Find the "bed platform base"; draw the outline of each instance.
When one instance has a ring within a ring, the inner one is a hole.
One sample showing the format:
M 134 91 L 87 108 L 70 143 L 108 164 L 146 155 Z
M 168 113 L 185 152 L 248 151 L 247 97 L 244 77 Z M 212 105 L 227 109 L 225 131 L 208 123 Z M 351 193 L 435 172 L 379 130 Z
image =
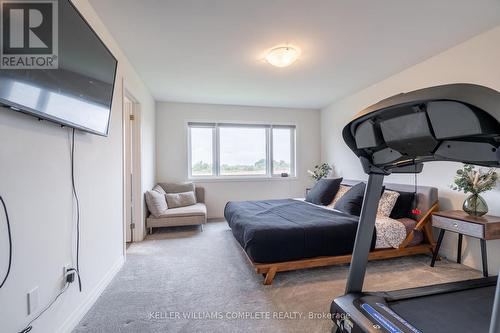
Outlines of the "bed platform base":
M 438 203 L 435 203 L 420 219 L 413 230 L 397 249 L 392 248 L 375 250 L 369 253 L 368 260 L 379 260 L 421 254 L 433 254 L 436 246 L 432 233 L 431 218 L 432 213 L 438 210 Z M 259 263 L 253 262 L 247 255 L 247 257 L 254 268 L 257 274 L 262 274 L 264 277 L 263 285 L 271 285 L 275 277 L 276 273 L 281 272 L 318 267 L 322 267 L 350 263 L 352 255 L 341 255 L 339 256 L 328 256 L 311 258 L 292 261 L 269 263 Z M 415 230 L 424 232 L 424 242 L 415 246 L 408 246 L 413 239 Z

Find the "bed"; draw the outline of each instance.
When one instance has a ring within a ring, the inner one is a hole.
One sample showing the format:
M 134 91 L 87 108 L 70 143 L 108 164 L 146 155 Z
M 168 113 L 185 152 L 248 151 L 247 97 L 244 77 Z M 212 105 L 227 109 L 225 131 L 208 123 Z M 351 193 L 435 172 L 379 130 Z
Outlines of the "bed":
M 264 284 L 271 284 L 277 272 L 306 268 L 325 266 L 350 262 L 351 253 L 354 245 L 359 217 L 340 212 L 328 207 L 315 205 L 295 199 L 228 202 L 225 208 L 224 215 L 234 236 L 258 274 L 264 274 Z M 372 241 L 370 257 L 371 260 L 397 257 L 432 252 L 435 246 L 429 221 L 432 212 L 438 209 L 437 189 L 432 187 L 417 186 L 418 208 L 421 212 L 414 220 L 404 219 L 413 223 L 405 224 L 407 232 L 396 247 L 377 248 L 381 235 L 381 227 L 378 236 L 376 227 Z M 385 184 L 386 189 L 397 191 L 415 191 L 414 186 L 398 184 Z M 344 181 L 343 184 L 351 186 L 360 181 Z

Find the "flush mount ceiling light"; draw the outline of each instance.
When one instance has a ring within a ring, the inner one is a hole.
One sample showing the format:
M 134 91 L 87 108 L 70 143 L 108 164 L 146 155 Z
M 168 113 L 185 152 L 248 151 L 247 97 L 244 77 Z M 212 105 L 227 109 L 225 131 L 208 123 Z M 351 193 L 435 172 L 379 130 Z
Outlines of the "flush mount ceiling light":
M 268 51 L 267 55 L 265 56 L 265 60 L 270 64 L 277 67 L 286 67 L 294 63 L 298 59 L 300 55 L 300 50 L 296 47 L 287 45 L 285 46 L 279 46 L 275 47 Z

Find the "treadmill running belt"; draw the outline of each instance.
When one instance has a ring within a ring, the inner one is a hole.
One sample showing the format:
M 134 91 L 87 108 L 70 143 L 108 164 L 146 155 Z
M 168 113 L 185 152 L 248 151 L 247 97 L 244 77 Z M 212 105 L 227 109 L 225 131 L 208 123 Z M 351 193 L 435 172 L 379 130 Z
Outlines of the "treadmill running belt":
M 391 309 L 395 312 L 424 333 L 431 332 L 455 333 L 462 332 L 473 332 L 475 333 L 488 332 L 489 328 L 495 292 L 495 286 L 489 287 L 477 288 L 456 292 L 413 298 L 388 303 Z

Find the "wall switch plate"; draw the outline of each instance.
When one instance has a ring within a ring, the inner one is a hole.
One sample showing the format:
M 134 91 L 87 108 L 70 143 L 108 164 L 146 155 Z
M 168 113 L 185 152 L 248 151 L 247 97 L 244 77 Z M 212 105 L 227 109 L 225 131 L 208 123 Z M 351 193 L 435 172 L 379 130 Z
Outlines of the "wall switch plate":
M 39 298 L 38 287 L 36 287 L 28 293 L 28 315 L 30 315 L 34 313 L 37 309 L 39 305 Z

